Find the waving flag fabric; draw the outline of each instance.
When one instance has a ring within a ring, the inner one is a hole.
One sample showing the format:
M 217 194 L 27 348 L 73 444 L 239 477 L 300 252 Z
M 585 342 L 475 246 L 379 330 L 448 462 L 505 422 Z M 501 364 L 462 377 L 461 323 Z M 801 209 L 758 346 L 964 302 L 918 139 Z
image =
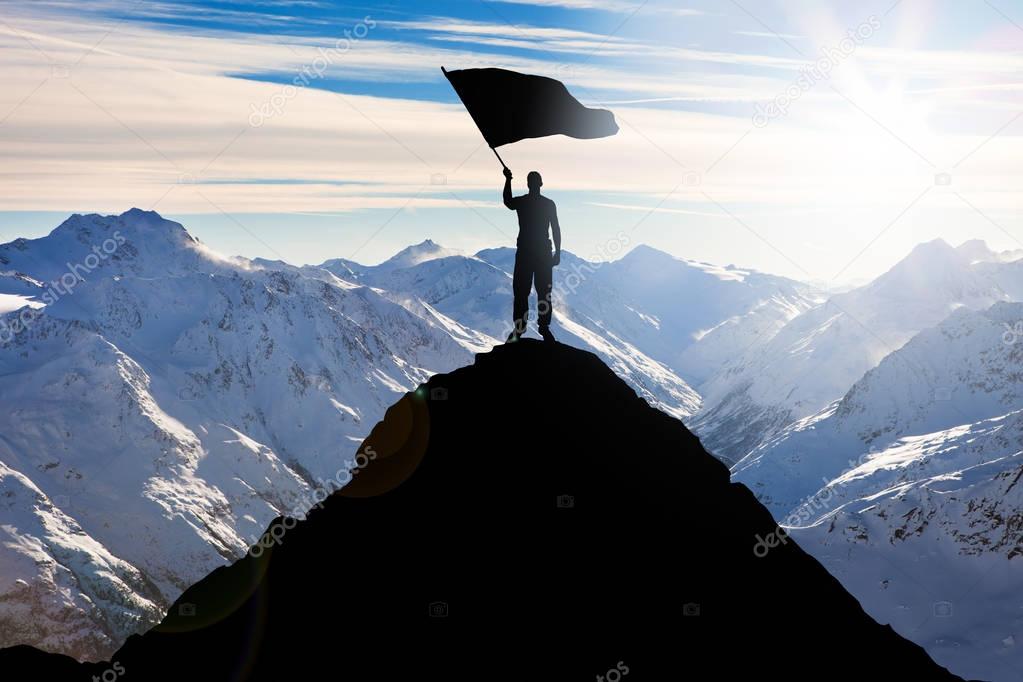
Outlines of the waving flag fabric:
M 493 148 L 528 138 L 535 138 L 558 134 L 583 139 L 590 139 L 614 135 L 618 130 L 613 114 L 607 110 L 587 108 L 571 95 L 563 83 L 554 79 L 495 68 L 488 68 L 447 71 L 441 68 L 482 133 L 489 146 Z

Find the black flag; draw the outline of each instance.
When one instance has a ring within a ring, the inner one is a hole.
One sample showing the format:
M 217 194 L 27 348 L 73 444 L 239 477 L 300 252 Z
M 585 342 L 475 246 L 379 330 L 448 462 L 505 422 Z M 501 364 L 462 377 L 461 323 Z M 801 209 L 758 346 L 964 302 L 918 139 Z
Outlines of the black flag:
M 611 111 L 586 108 L 570 94 L 564 84 L 554 79 L 495 68 L 485 68 L 448 71 L 441 68 L 491 148 L 525 139 L 560 134 L 582 139 L 590 139 L 614 135 L 619 129 Z

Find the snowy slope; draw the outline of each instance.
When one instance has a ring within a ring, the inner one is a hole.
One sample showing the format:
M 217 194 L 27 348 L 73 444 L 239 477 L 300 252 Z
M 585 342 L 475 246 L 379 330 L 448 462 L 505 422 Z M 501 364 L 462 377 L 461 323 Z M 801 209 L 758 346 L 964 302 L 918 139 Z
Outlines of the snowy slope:
M 24 475 L 0 462 L 0 547 L 0 635 L 4 642 L 30 642 L 46 650 L 92 652 L 96 654 L 108 650 L 137 630 L 162 616 L 161 595 L 139 570 L 126 561 L 115 556 L 58 507 Z
M 789 530 L 792 538 L 824 564 L 880 623 L 889 623 L 900 634 L 925 647 L 935 661 L 967 679 L 1015 682 L 1023 665 L 1023 483 L 1023 410 L 1007 415 L 897 442 L 830 484 L 791 519 L 800 526 Z
M 592 297 L 592 307 L 586 312 L 611 333 L 634 342 L 698 387 L 726 360 L 767 341 L 786 323 L 822 300 L 820 294 L 810 286 L 791 280 L 729 265 L 725 267 L 675 257 L 640 244 L 620 260 L 611 262 L 596 274 L 601 292 L 609 296 Z M 618 300 L 634 315 L 620 315 L 600 304 L 605 300 Z
M 741 459 L 762 441 L 794 421 L 812 415 L 843 395 L 856 380 L 920 331 L 937 324 L 958 308 L 983 309 L 998 301 L 1014 299 L 1005 289 L 1012 277 L 993 278 L 990 266 L 1005 272 L 1015 264 L 974 263 L 971 259 L 939 239 L 919 246 L 892 269 L 868 285 L 834 297 L 791 320 L 767 342 L 736 358 L 700 387 L 705 406 L 692 425 L 709 449 L 729 459 Z
M 1023 336 L 1015 343 L 1006 343 L 1006 331 L 1023 318 L 1023 303 L 999 303 L 984 311 L 958 310 L 938 326 L 924 331 L 863 376 L 842 398 L 815 415 L 799 421 L 756 448 L 733 468 L 733 479 L 747 484 L 778 519 L 783 517 L 821 487 L 821 483 L 836 479 L 867 453 L 883 449 L 902 437 L 933 432 L 1004 415 L 1023 405 Z
M 998 303 L 984 311 L 958 310 L 937 327 L 923 331 L 869 372 L 841 399 L 821 412 L 794 425 L 754 451 L 733 469 L 733 478 L 751 487 L 801 546 L 818 558 L 875 618 L 928 649 L 935 660 L 963 677 L 1009 682 L 1023 669 L 1023 569 L 1023 499 L 1019 482 L 1023 472 L 1023 339 L 1010 332 L 1023 317 L 1023 303 Z

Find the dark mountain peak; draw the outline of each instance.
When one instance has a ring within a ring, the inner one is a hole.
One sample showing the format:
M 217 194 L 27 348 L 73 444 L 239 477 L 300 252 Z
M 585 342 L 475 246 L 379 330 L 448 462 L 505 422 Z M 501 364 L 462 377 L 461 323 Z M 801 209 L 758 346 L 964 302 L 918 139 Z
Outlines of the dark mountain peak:
M 277 519 L 247 557 L 210 575 L 183 595 L 160 626 L 128 641 L 109 663 L 82 665 L 22 648 L 0 651 L 0 667 L 26 663 L 40 679 L 89 679 L 118 663 L 136 680 L 179 680 L 186 665 L 191 679 L 447 679 L 490 679 L 508 676 L 549 679 L 595 679 L 622 664 L 633 680 L 732 678 L 954 680 L 919 648 L 872 620 L 820 565 L 779 532 L 770 515 L 744 486 L 730 483 L 727 471 L 680 422 L 648 406 L 594 355 L 562 345 L 523 340 L 477 356 L 473 365 L 434 378 L 393 405 L 363 445 L 354 480 L 302 520 Z

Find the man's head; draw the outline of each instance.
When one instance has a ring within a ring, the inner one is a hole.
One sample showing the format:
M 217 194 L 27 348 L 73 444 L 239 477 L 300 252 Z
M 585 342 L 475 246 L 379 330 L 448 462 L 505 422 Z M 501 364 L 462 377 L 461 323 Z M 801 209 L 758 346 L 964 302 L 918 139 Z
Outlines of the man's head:
M 536 171 L 530 171 L 527 176 L 527 184 L 528 188 L 531 193 L 538 193 L 543 184 L 543 182 L 540 173 Z

